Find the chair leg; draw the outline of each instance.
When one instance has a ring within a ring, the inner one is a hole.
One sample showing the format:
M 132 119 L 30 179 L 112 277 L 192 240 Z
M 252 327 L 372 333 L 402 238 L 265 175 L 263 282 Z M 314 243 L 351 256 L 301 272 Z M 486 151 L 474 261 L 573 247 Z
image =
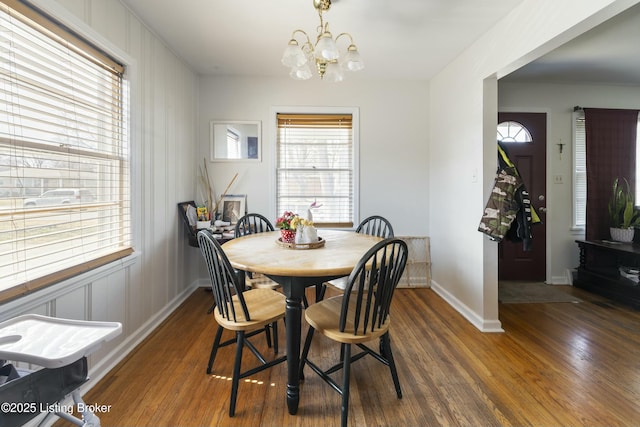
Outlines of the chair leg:
M 223 332 L 223 327 L 219 326 L 216 333 L 212 347 L 208 364 L 207 369 L 207 374 L 211 374 L 213 364 L 218 350 L 221 337 Z
M 272 323 L 271 326 L 273 330 L 273 343 L 274 353 L 277 354 L 279 349 L 278 348 L 278 330 L 277 321 L 276 321 Z
M 327 286 L 323 283 L 321 283 L 316 285 L 316 302 L 319 302 L 323 300 L 326 290 Z
M 268 348 L 271 348 L 272 346 L 271 329 L 271 325 L 267 325 L 264 327 L 266 339 Z
M 399 400 L 402 398 L 402 393 L 399 381 L 399 379 L 396 367 L 391 348 L 389 334 L 388 332 L 381 337 L 382 342 L 381 344 L 385 350 L 385 357 L 389 363 L 389 366 L 396 391 Z
M 350 372 L 351 352 L 351 344 L 341 344 L 344 351 L 343 370 L 342 402 L 341 413 L 341 427 L 347 427 L 349 403 Z
M 315 330 L 314 328 L 310 326 L 306 337 L 302 353 L 300 358 L 299 375 L 299 380 L 304 380 L 304 376 L 303 371 L 307 358 L 312 340 Z
M 235 415 L 235 408 L 239 382 L 240 376 L 240 371 L 242 359 L 242 354 L 244 343 L 245 334 L 244 331 L 238 331 L 237 334 L 237 345 L 233 371 L 232 386 L 230 401 L 230 405 L 229 416 L 232 417 Z
M 315 289 L 316 295 L 315 302 L 319 302 L 323 300 L 325 292 L 326 292 L 326 285 L 322 283 L 315 285 Z M 306 309 L 307 308 L 309 307 L 309 303 L 307 297 L 306 299 L 306 295 L 307 294 L 303 295 L 303 305 Z

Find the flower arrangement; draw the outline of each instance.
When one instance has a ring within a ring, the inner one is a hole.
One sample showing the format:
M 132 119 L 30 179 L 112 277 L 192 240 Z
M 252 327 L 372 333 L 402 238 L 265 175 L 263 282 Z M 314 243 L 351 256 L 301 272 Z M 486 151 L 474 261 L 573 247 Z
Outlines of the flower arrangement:
M 295 242 L 296 230 L 303 227 L 309 227 L 313 226 L 313 221 L 306 219 L 302 218 L 297 214 L 290 211 L 285 211 L 282 216 L 278 217 L 276 220 L 276 227 L 280 229 L 281 231 L 282 240 L 285 242 Z
M 314 222 L 300 217 L 299 215 L 289 211 L 285 211 L 283 215 L 276 220 L 276 227 L 282 230 L 296 230 L 300 226 L 312 226 Z
M 276 227 L 282 230 L 295 230 L 297 223 L 299 220 L 299 216 L 294 213 L 289 211 L 285 211 L 283 215 L 277 218 L 276 223 Z

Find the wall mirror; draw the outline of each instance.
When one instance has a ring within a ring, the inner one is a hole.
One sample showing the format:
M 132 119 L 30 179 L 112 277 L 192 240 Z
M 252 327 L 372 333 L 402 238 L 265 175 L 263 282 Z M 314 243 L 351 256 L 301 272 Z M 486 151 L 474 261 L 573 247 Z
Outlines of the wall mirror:
M 261 161 L 261 121 L 226 121 L 211 121 L 210 126 L 210 153 L 211 161 Z

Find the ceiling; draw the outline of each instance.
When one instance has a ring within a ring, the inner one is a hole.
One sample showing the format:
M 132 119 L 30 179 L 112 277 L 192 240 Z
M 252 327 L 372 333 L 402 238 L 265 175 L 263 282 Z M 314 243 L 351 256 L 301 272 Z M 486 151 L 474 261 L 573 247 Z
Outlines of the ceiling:
M 121 0 L 179 56 L 202 75 L 286 76 L 289 70 L 279 62 L 283 52 L 295 29 L 303 29 L 314 39 L 319 20 L 312 0 L 180 0 Z M 358 78 L 429 79 L 457 56 L 470 44 L 524 0 L 333 0 L 330 10 L 324 15 L 334 36 L 345 31 L 352 35 L 365 64 L 365 69 L 358 73 Z
M 312 0 L 180 0 L 121 0 L 159 37 L 197 72 L 203 75 L 285 76 L 288 70 L 280 63 L 281 55 L 294 29 L 303 29 L 313 38 L 319 22 Z M 395 0 L 333 0 L 331 8 L 324 16 L 334 36 L 345 31 L 353 36 L 365 63 L 365 68 L 357 78 L 429 79 L 457 56 L 470 44 L 524 0 Z M 640 4 L 632 8 L 535 61 L 504 77 L 504 81 L 536 81 L 640 84 Z
M 531 81 L 588 83 L 607 84 L 640 85 L 640 3 L 623 12 L 549 53 L 519 69 L 502 79 L 504 81 Z

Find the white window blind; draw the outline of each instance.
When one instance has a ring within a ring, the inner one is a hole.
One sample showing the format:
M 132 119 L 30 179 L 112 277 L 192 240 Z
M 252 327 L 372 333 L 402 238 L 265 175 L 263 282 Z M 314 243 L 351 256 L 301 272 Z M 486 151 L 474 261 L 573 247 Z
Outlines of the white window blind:
M 21 3 L 13 0 L 1 0 L 0 5 L 0 300 L 5 300 L 64 279 L 132 253 L 131 234 L 129 173 L 129 152 L 126 133 L 127 97 L 122 66 L 74 34 L 66 33 L 62 26 Z
M 573 181 L 574 185 L 574 226 L 578 228 L 583 228 L 586 223 L 586 197 L 587 187 L 586 164 L 586 137 L 584 113 L 581 109 L 573 113 L 574 123 L 574 177 Z
M 303 216 L 311 203 L 315 202 L 323 206 L 313 211 L 314 222 L 320 226 L 353 227 L 354 209 L 354 160 L 352 118 L 352 114 L 277 114 L 277 211 L 279 216 L 285 211 L 292 211 Z

